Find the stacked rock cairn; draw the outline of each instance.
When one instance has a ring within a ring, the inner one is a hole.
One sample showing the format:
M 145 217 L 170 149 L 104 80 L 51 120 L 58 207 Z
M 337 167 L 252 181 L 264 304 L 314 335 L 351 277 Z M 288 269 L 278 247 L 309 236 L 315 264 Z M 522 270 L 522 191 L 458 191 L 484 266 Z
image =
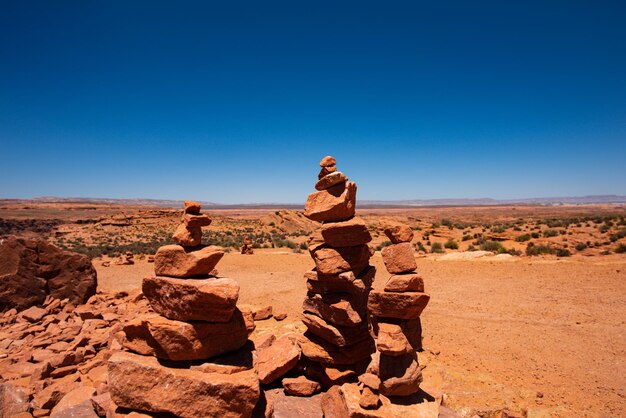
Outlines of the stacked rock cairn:
M 247 255 L 251 255 L 254 253 L 253 249 L 253 245 L 252 241 L 248 235 L 246 235 L 245 237 L 244 235 L 243 243 L 240 249 L 241 254 Z
M 181 223 L 172 237 L 179 244 L 160 247 L 155 256 L 155 275 L 143 279 L 142 291 L 154 313 L 141 316 L 124 325 L 123 351 L 112 354 L 108 364 L 111 399 L 120 407 L 157 413 L 169 413 L 183 417 L 211 416 L 234 417 L 249 417 L 259 398 L 259 380 L 253 365 L 250 344 L 245 344 L 255 327 L 250 313 L 242 313 L 236 306 L 239 295 L 239 284 L 230 278 L 218 278 L 210 275 L 224 254 L 222 247 L 201 245 L 202 227 L 211 224 L 209 216 L 200 213 L 201 207 L 197 202 L 186 201 Z
M 430 298 L 424 291 L 424 281 L 415 271 L 417 267 L 412 244 L 413 232 L 408 225 L 398 224 L 385 229 L 385 233 L 392 243 L 381 251 L 385 267 L 391 275 L 382 291 L 374 290 L 369 293 L 368 308 L 373 331 L 377 338 L 377 352 L 373 357 L 365 375 L 359 377 L 364 386 L 360 405 L 365 408 L 377 408 L 380 404 L 378 394 L 389 396 L 408 396 L 416 393 L 422 380 L 421 370 L 419 366 L 416 351 L 422 349 L 422 331 L 420 317 Z
M 315 263 L 315 268 L 305 274 L 308 291 L 303 307 L 302 320 L 307 329 L 300 341 L 303 356 L 306 360 L 305 369 L 306 375 L 326 387 L 356 380 L 365 370 L 375 350 L 374 341 L 369 331 L 367 316 L 367 300 L 375 274 L 375 268 L 368 263 L 373 251 L 368 244 L 372 238 L 363 220 L 355 216 L 356 184 L 348 181 L 346 176 L 336 168 L 336 160 L 330 155 L 320 161 L 321 170 L 315 187 L 318 191 L 308 195 L 304 215 L 308 218 L 322 223 L 321 228 L 315 232 L 309 241 L 309 251 Z

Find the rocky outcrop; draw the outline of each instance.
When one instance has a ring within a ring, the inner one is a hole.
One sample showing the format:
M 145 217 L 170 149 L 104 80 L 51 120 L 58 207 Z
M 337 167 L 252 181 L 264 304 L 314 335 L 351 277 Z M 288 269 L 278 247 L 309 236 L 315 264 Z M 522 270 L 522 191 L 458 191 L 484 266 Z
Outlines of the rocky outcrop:
M 43 303 L 48 295 L 60 300 L 67 299 L 75 305 L 84 303 L 96 292 L 97 284 L 96 271 L 88 257 L 76 253 L 65 251 L 41 239 L 32 238 L 24 239 L 11 236 L 0 240 L 0 311 L 6 311 L 13 308 L 21 310 Z

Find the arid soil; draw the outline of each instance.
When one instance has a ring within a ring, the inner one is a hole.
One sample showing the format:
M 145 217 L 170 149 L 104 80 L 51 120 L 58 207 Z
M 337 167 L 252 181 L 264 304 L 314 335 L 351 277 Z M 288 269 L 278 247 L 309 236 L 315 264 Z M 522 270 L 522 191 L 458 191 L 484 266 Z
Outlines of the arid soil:
M 426 365 L 424 387 L 445 393 L 444 404 L 460 412 L 493 411 L 504 408 L 519 412 L 526 411 L 532 416 L 562 416 L 617 417 L 626 415 L 626 304 L 626 255 L 614 255 L 602 257 L 571 257 L 567 259 L 486 257 L 470 261 L 444 261 L 438 256 L 418 257 L 418 271 L 423 274 L 431 302 L 423 314 L 425 352 L 420 353 L 420 362 Z M 281 333 L 303 328 L 298 319 L 306 289 L 302 273 L 313 266 L 309 255 L 276 250 L 258 250 L 254 255 L 226 254 L 219 267 L 221 276 L 235 278 L 241 285 L 240 303 L 257 306 L 272 305 L 275 311 L 288 312 L 287 320 L 279 322 L 272 319 L 257 323 L 257 333 L 273 332 Z M 96 261 L 101 289 L 107 291 L 128 290 L 139 286 L 143 276 L 152 270 L 152 264 L 141 261 L 134 265 L 102 267 Z M 378 251 L 371 261 L 379 268 L 374 288 L 381 288 L 387 278 L 382 266 L 382 260 Z

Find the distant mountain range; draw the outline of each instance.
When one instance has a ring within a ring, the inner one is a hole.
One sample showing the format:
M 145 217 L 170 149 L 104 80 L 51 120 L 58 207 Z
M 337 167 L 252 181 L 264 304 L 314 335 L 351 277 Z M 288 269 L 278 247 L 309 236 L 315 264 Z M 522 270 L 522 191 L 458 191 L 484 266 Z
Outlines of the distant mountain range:
M 389 208 L 440 206 L 485 206 L 518 204 L 531 205 L 568 205 L 591 204 L 626 204 L 626 195 L 593 195 L 592 196 L 570 197 L 550 197 L 515 199 L 469 198 L 394 200 L 359 200 L 359 207 L 366 208 L 384 207 Z M 146 199 L 84 198 L 62 197 L 39 197 L 32 199 L 5 199 L 11 201 L 15 201 L 39 203 L 70 203 L 138 205 L 162 207 L 172 207 L 177 208 L 182 206 L 182 200 Z M 230 204 L 223 204 L 212 202 L 203 201 L 199 202 L 206 208 L 219 209 L 246 208 L 291 208 L 295 209 L 302 208 L 304 204 L 264 203 Z

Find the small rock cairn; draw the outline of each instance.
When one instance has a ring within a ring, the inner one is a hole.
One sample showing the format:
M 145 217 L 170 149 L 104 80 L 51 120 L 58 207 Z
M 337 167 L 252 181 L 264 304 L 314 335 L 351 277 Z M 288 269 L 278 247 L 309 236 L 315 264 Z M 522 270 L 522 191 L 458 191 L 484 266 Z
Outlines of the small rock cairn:
M 409 226 L 401 224 L 385 228 L 385 233 L 392 243 L 381 251 L 386 270 L 392 275 L 387 282 L 383 291 L 374 290 L 369 295 L 368 307 L 373 330 L 377 338 L 377 352 L 373 357 L 366 374 L 359 379 L 365 385 L 360 405 L 365 408 L 376 408 L 379 404 L 377 393 L 387 396 L 408 396 L 417 392 L 422 379 L 416 352 L 422 348 L 422 332 L 420 315 L 428 303 L 430 298 L 424 291 L 424 280 L 415 272 L 416 266 L 412 244 L 413 232 Z
M 240 249 L 241 254 L 247 255 L 251 255 L 254 254 L 252 241 L 248 235 L 245 235 L 243 239 L 243 243 Z
M 259 398 L 259 379 L 253 367 L 251 348 L 246 345 L 249 335 L 254 329 L 254 323 L 250 313 L 242 313 L 236 306 L 239 295 L 239 284 L 231 279 L 214 277 L 210 274 L 225 253 L 220 246 L 201 246 L 202 227 L 211 224 L 211 218 L 200 213 L 201 207 L 197 202 L 185 201 L 182 222 L 172 236 L 178 244 L 160 247 L 155 256 L 155 275 L 143 279 L 142 290 L 154 313 L 141 316 L 125 324 L 123 347 L 127 350 L 113 354 L 108 362 L 110 394 L 113 401 L 119 407 L 156 413 L 169 413 L 183 417 L 213 416 L 228 417 L 250 416 Z
M 335 158 L 328 156 L 320 161 L 321 170 L 315 187 L 318 191 L 309 195 L 305 207 L 305 217 L 323 224 L 309 241 L 309 252 L 315 263 L 315 268 L 305 274 L 308 291 L 303 307 L 302 320 L 308 331 L 299 339 L 303 356 L 306 360 L 306 375 L 326 387 L 356 380 L 359 374 L 364 372 L 375 349 L 374 341 L 368 329 L 367 312 L 367 300 L 375 274 L 375 268 L 368 263 L 373 251 L 368 245 L 372 238 L 363 220 L 355 216 L 356 184 L 352 182 L 341 172 L 337 171 Z

